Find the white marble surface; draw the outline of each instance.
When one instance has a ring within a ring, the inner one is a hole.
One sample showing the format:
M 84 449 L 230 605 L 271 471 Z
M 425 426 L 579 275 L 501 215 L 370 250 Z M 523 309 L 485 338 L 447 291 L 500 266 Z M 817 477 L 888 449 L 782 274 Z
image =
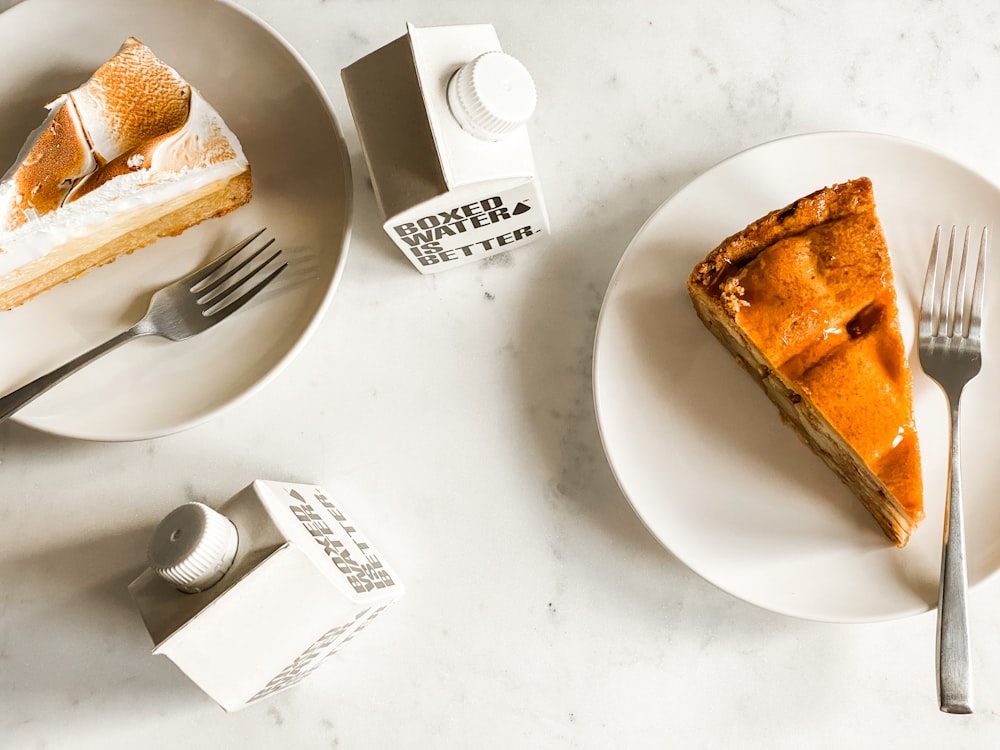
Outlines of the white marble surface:
M 244 0 L 303 54 L 327 88 L 351 149 L 356 201 L 350 254 L 342 284 L 316 336 L 287 371 L 249 401 L 202 427 L 146 443 L 100 444 L 56 438 L 8 423 L 0 430 L 0 748 L 218 748 L 997 747 L 1000 732 L 1000 582 L 986 582 L 970 598 L 978 712 L 965 717 L 938 713 L 934 685 L 934 614 L 874 625 L 837 626 L 786 618 L 738 601 L 695 576 L 652 539 L 618 490 L 601 448 L 591 396 L 592 343 L 602 296 L 622 251 L 647 216 L 670 194 L 717 161 L 746 147 L 788 134 L 836 129 L 884 132 L 926 142 L 999 181 L 1000 16 L 989 2 L 810 3 L 750 1 L 484 3 L 479 0 L 396 1 Z M 299 687 L 237 714 L 224 714 L 163 657 L 155 657 L 124 587 L 141 568 L 148 531 L 170 508 L 191 498 L 219 503 L 254 478 L 287 478 L 319 483 L 344 500 L 402 575 L 409 591 L 398 605 Z M 339 74 L 342 67 L 401 34 L 406 20 L 421 25 L 492 22 L 507 50 L 523 60 L 536 78 L 541 102 L 530 129 L 554 229 L 551 240 L 488 264 L 429 278 L 418 276 L 383 236 Z

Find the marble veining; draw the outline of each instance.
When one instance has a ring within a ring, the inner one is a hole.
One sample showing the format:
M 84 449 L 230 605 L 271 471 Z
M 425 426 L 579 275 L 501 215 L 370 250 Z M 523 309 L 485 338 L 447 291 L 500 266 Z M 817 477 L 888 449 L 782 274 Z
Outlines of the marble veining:
M 866 130 L 922 141 L 1000 181 L 995 111 L 1000 84 L 1000 15 L 989 2 L 805 3 L 717 0 L 611 3 L 554 2 L 239 0 L 294 45 L 327 90 L 348 144 L 354 174 L 355 208 L 351 248 L 343 281 L 323 322 L 296 360 L 262 392 L 211 422 L 180 434 L 141 443 L 91 444 L 49 436 L 12 423 L 0 426 L 0 748 L 292 747 L 297 748 L 770 748 L 996 747 L 1000 728 L 1000 597 L 995 579 L 977 588 L 970 599 L 978 712 L 968 718 L 939 714 L 934 694 L 934 615 L 872 625 L 840 626 L 790 619 L 749 605 L 704 582 L 652 539 L 619 490 L 602 450 L 591 392 L 594 336 L 604 291 L 629 240 L 664 200 L 714 163 L 738 151 L 778 137 L 819 130 Z M 224 714 L 163 657 L 155 657 L 124 587 L 144 566 L 144 545 L 153 526 L 172 507 L 193 498 L 219 504 L 254 478 L 312 481 L 341 496 L 403 577 L 408 593 L 397 605 L 299 687 L 239 713 Z M 340 77 L 341 68 L 402 34 L 407 20 L 422 26 L 488 22 L 535 76 L 540 102 L 529 129 L 552 224 L 551 238 L 484 263 L 429 278 L 417 275 L 384 235 Z

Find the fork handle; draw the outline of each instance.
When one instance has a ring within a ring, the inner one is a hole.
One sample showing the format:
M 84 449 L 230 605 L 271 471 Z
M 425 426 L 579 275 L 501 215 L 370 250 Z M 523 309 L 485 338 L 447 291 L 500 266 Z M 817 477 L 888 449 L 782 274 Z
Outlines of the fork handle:
M 938 617 L 938 675 L 939 703 L 941 710 L 950 713 L 972 713 L 971 665 L 967 602 L 967 569 L 961 487 L 959 413 L 960 392 L 949 398 L 951 406 L 951 438 L 948 480 L 948 495 L 946 500 L 944 540 L 942 554 Z
M 0 423 L 4 422 L 17 411 L 90 362 L 123 344 L 133 338 L 143 334 L 137 328 L 133 327 L 113 337 L 78 356 L 47 374 L 43 375 L 0 398 Z

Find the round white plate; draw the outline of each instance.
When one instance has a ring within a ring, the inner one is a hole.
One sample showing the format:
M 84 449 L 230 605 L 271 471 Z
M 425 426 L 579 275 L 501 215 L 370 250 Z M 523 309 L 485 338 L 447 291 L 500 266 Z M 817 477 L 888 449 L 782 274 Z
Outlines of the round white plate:
M 718 587 L 764 608 L 804 618 L 837 622 L 876 621 L 920 613 L 936 606 L 948 440 L 946 406 L 939 388 L 922 373 L 913 344 L 915 315 L 935 224 L 993 228 L 1000 216 L 1000 190 L 982 176 L 921 145 L 871 133 L 821 133 L 783 139 L 745 151 L 713 167 L 673 196 L 652 215 L 627 248 L 607 292 L 596 335 L 594 374 L 595 403 L 604 447 L 622 490 L 654 536 L 688 566 Z M 903 551 L 890 544 L 858 501 L 779 419 L 777 410 L 696 317 L 684 286 L 693 266 L 720 242 L 755 219 L 821 187 L 864 175 L 871 178 L 894 265 L 903 325 L 915 381 L 915 406 L 924 464 L 926 519 Z M 970 584 L 979 583 L 1000 567 L 1000 504 L 997 500 L 996 429 L 1000 419 L 996 354 L 1000 353 L 1000 300 L 1000 282 L 994 262 L 987 278 L 984 368 L 963 395 L 964 483 Z
M 5 393 L 131 325 L 143 314 L 151 291 L 183 275 L 258 228 L 265 226 L 292 263 L 276 284 L 239 313 L 210 331 L 178 344 L 151 338 L 133 341 L 71 377 L 15 415 L 19 422 L 51 433 L 96 440 L 134 440 L 160 436 L 199 424 L 257 390 L 287 364 L 308 338 L 328 306 L 345 264 L 351 212 L 351 176 L 348 152 L 325 91 L 301 58 L 272 31 L 241 8 L 217 0 L 29 0 L 0 15 L 0 97 L 5 111 L 0 123 L 0 164 L 12 164 L 26 137 L 44 119 L 43 105 L 56 95 L 80 84 L 131 35 L 140 39 L 205 95 L 242 142 L 254 174 L 254 196 L 251 203 L 223 218 L 207 221 L 174 238 L 166 239 L 48 292 L 11 312 L 0 312 L 0 393 Z

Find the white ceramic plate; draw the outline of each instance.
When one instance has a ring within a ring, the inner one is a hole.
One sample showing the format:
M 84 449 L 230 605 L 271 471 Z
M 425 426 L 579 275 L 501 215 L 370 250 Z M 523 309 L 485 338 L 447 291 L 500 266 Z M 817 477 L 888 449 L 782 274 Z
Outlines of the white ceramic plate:
M 56 95 L 81 83 L 131 35 L 136 36 L 203 93 L 240 138 L 252 166 L 256 191 L 250 204 L 225 217 L 207 222 L 51 291 L 13 311 L 0 314 L 0 393 L 5 393 L 134 323 L 144 311 L 150 291 L 179 277 L 257 228 L 266 226 L 293 262 L 277 284 L 237 315 L 204 334 L 178 344 L 150 338 L 133 341 L 75 375 L 22 410 L 15 418 L 26 425 L 61 435 L 98 440 L 146 439 L 192 427 L 248 396 L 275 375 L 303 345 L 324 313 L 342 272 L 349 235 L 352 188 L 348 153 L 325 91 L 300 57 L 272 31 L 239 7 L 215 0 L 29 0 L 0 15 L 0 97 L 5 115 L 0 121 L 0 164 L 12 163 L 27 134 L 44 118 L 43 104 Z
M 947 418 L 943 395 L 921 371 L 913 343 L 915 314 L 935 224 L 994 226 L 1000 218 L 1000 190 L 982 176 L 923 146 L 885 136 L 853 133 L 821 133 L 778 140 L 739 154 L 707 171 L 663 204 L 643 226 L 625 252 L 606 295 L 596 337 L 594 375 L 595 403 L 605 449 L 623 492 L 656 538 L 692 569 L 722 589 L 762 607 L 803 618 L 840 622 L 874 621 L 914 614 L 936 607 L 947 455 Z M 821 187 L 863 175 L 870 176 L 894 264 L 903 325 L 915 381 L 915 408 L 924 462 L 926 520 L 903 551 L 889 544 L 858 501 L 779 419 L 777 410 L 696 318 L 684 286 L 694 264 L 725 238 L 755 219 Z M 964 477 L 970 584 L 979 583 L 1000 567 L 1000 504 L 997 500 L 996 427 L 1000 420 L 997 360 L 1000 344 L 1000 298 L 996 262 L 988 273 L 984 368 L 963 396 Z

